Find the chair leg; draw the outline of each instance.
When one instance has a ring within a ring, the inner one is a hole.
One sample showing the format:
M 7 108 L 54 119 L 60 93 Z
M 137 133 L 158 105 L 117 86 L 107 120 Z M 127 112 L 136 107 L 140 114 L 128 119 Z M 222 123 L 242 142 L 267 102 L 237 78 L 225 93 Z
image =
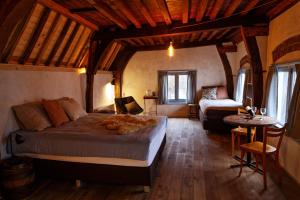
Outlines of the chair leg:
M 255 161 L 256 165 L 255 172 L 258 172 L 258 169 L 259 159 L 257 154 L 255 154 L 254 157 L 255 157 Z
M 266 166 L 266 155 L 263 155 L 262 157 L 263 171 L 263 177 L 264 185 L 264 189 L 267 189 L 267 177 L 266 174 L 267 173 L 266 169 L 267 171 Z
M 279 160 L 279 156 L 277 155 L 275 155 L 275 160 L 278 173 L 278 182 L 280 186 L 282 183 L 282 176 L 281 171 L 282 173 Z
M 231 139 L 232 153 L 231 151 L 232 156 L 234 156 L 235 144 L 235 134 L 232 130 L 231 133 Z
M 238 139 L 238 147 L 240 150 L 240 137 L 241 139 L 240 135 L 237 135 Z
M 245 151 L 243 150 L 241 150 L 241 158 L 240 167 L 240 171 L 238 177 L 240 177 L 242 173 L 243 165 L 243 161 L 245 153 Z

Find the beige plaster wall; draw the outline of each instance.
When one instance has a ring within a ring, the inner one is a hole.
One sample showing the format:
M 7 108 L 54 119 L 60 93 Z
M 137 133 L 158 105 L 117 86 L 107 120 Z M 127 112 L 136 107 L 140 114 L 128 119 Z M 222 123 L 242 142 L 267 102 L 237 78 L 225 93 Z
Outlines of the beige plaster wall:
M 40 71 L 35 69 L 40 67 L 35 66 L 31 69 L 23 70 L 6 70 L 7 66 L 1 64 L 0 68 L 0 136 L 1 140 L 0 147 L 2 151 L 1 154 L 2 159 L 5 156 L 4 143 L 8 134 L 13 131 L 19 129 L 11 108 L 12 106 L 28 102 L 44 99 L 53 99 L 65 96 L 71 97 L 77 100 L 80 104 L 84 105 L 85 91 L 85 76 L 73 70 L 63 71 L 59 70 L 57 71 Z M 104 74 L 96 74 L 94 90 L 95 95 L 94 100 L 95 107 L 100 107 L 110 103 L 105 96 L 106 92 L 105 85 L 110 82 L 112 77 L 111 73 Z M 10 65 L 9 68 L 14 67 Z
M 272 52 L 276 47 L 278 45 L 285 40 L 292 36 L 300 34 L 300 2 L 294 6 L 289 9 L 285 12 L 270 22 L 269 31 L 268 43 L 267 58 L 267 66 L 273 64 L 272 56 Z M 289 174 L 291 174 L 300 184 L 300 144 L 291 138 L 287 137 L 284 137 L 281 149 L 280 159 L 281 157 L 281 164 Z M 297 52 L 290 53 L 278 60 L 276 63 L 287 63 L 295 61 L 300 61 L 300 51 L 295 51 Z
M 168 57 L 166 50 L 158 51 L 153 51 L 137 52 L 129 62 L 124 72 L 123 79 L 123 96 L 133 96 L 142 107 L 144 104 L 143 97 L 147 89 L 157 92 L 158 85 L 157 84 L 157 70 L 197 70 L 197 90 L 199 91 L 202 86 L 215 85 L 221 85 L 226 84 L 224 69 L 215 46 L 206 46 L 208 47 L 203 47 L 180 49 L 176 49 L 174 57 Z M 158 113 L 163 115 L 185 117 L 187 114 L 187 105 L 159 105 L 158 109 Z M 152 106 L 150 100 L 147 105 L 153 109 L 153 104 Z

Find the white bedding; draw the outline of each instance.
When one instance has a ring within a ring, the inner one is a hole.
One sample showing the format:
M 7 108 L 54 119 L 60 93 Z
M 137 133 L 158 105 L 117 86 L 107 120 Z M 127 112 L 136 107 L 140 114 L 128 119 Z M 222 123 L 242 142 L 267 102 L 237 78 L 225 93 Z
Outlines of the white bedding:
M 237 109 L 237 108 L 242 106 L 242 103 L 237 102 L 231 99 L 219 99 L 215 100 L 201 99 L 199 102 L 199 104 L 200 108 L 203 113 L 206 113 L 208 109 L 223 110 L 233 110 Z

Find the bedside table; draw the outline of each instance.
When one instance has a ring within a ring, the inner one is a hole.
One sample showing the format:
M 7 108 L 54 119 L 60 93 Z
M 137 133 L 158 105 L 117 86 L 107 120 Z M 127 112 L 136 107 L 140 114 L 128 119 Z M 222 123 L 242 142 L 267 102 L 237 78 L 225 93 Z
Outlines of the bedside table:
M 200 119 L 199 118 L 199 105 L 197 104 L 188 104 L 189 109 L 188 110 L 188 117 L 189 119 L 194 118 Z

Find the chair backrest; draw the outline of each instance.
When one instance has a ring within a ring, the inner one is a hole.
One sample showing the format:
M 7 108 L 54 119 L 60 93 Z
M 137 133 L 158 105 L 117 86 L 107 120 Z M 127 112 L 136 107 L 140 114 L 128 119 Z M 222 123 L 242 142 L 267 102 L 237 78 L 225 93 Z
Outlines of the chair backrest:
M 270 127 L 266 127 L 264 132 L 263 147 L 263 152 L 266 152 L 266 148 L 267 142 L 268 137 L 273 138 L 279 138 L 277 142 L 276 149 L 277 153 L 279 152 L 282 141 L 283 135 L 285 134 L 286 130 L 286 125 L 285 125 L 281 128 L 276 128 Z
M 118 114 L 128 114 L 128 111 L 125 105 L 126 104 L 133 102 L 136 102 L 135 99 L 131 96 L 127 96 L 129 97 L 115 98 L 116 109 Z M 136 108 L 134 113 L 130 113 L 133 114 L 138 114 L 144 111 L 143 110 L 137 103 L 136 104 Z
M 238 108 L 238 115 L 243 114 L 248 114 L 248 112 L 243 108 Z

